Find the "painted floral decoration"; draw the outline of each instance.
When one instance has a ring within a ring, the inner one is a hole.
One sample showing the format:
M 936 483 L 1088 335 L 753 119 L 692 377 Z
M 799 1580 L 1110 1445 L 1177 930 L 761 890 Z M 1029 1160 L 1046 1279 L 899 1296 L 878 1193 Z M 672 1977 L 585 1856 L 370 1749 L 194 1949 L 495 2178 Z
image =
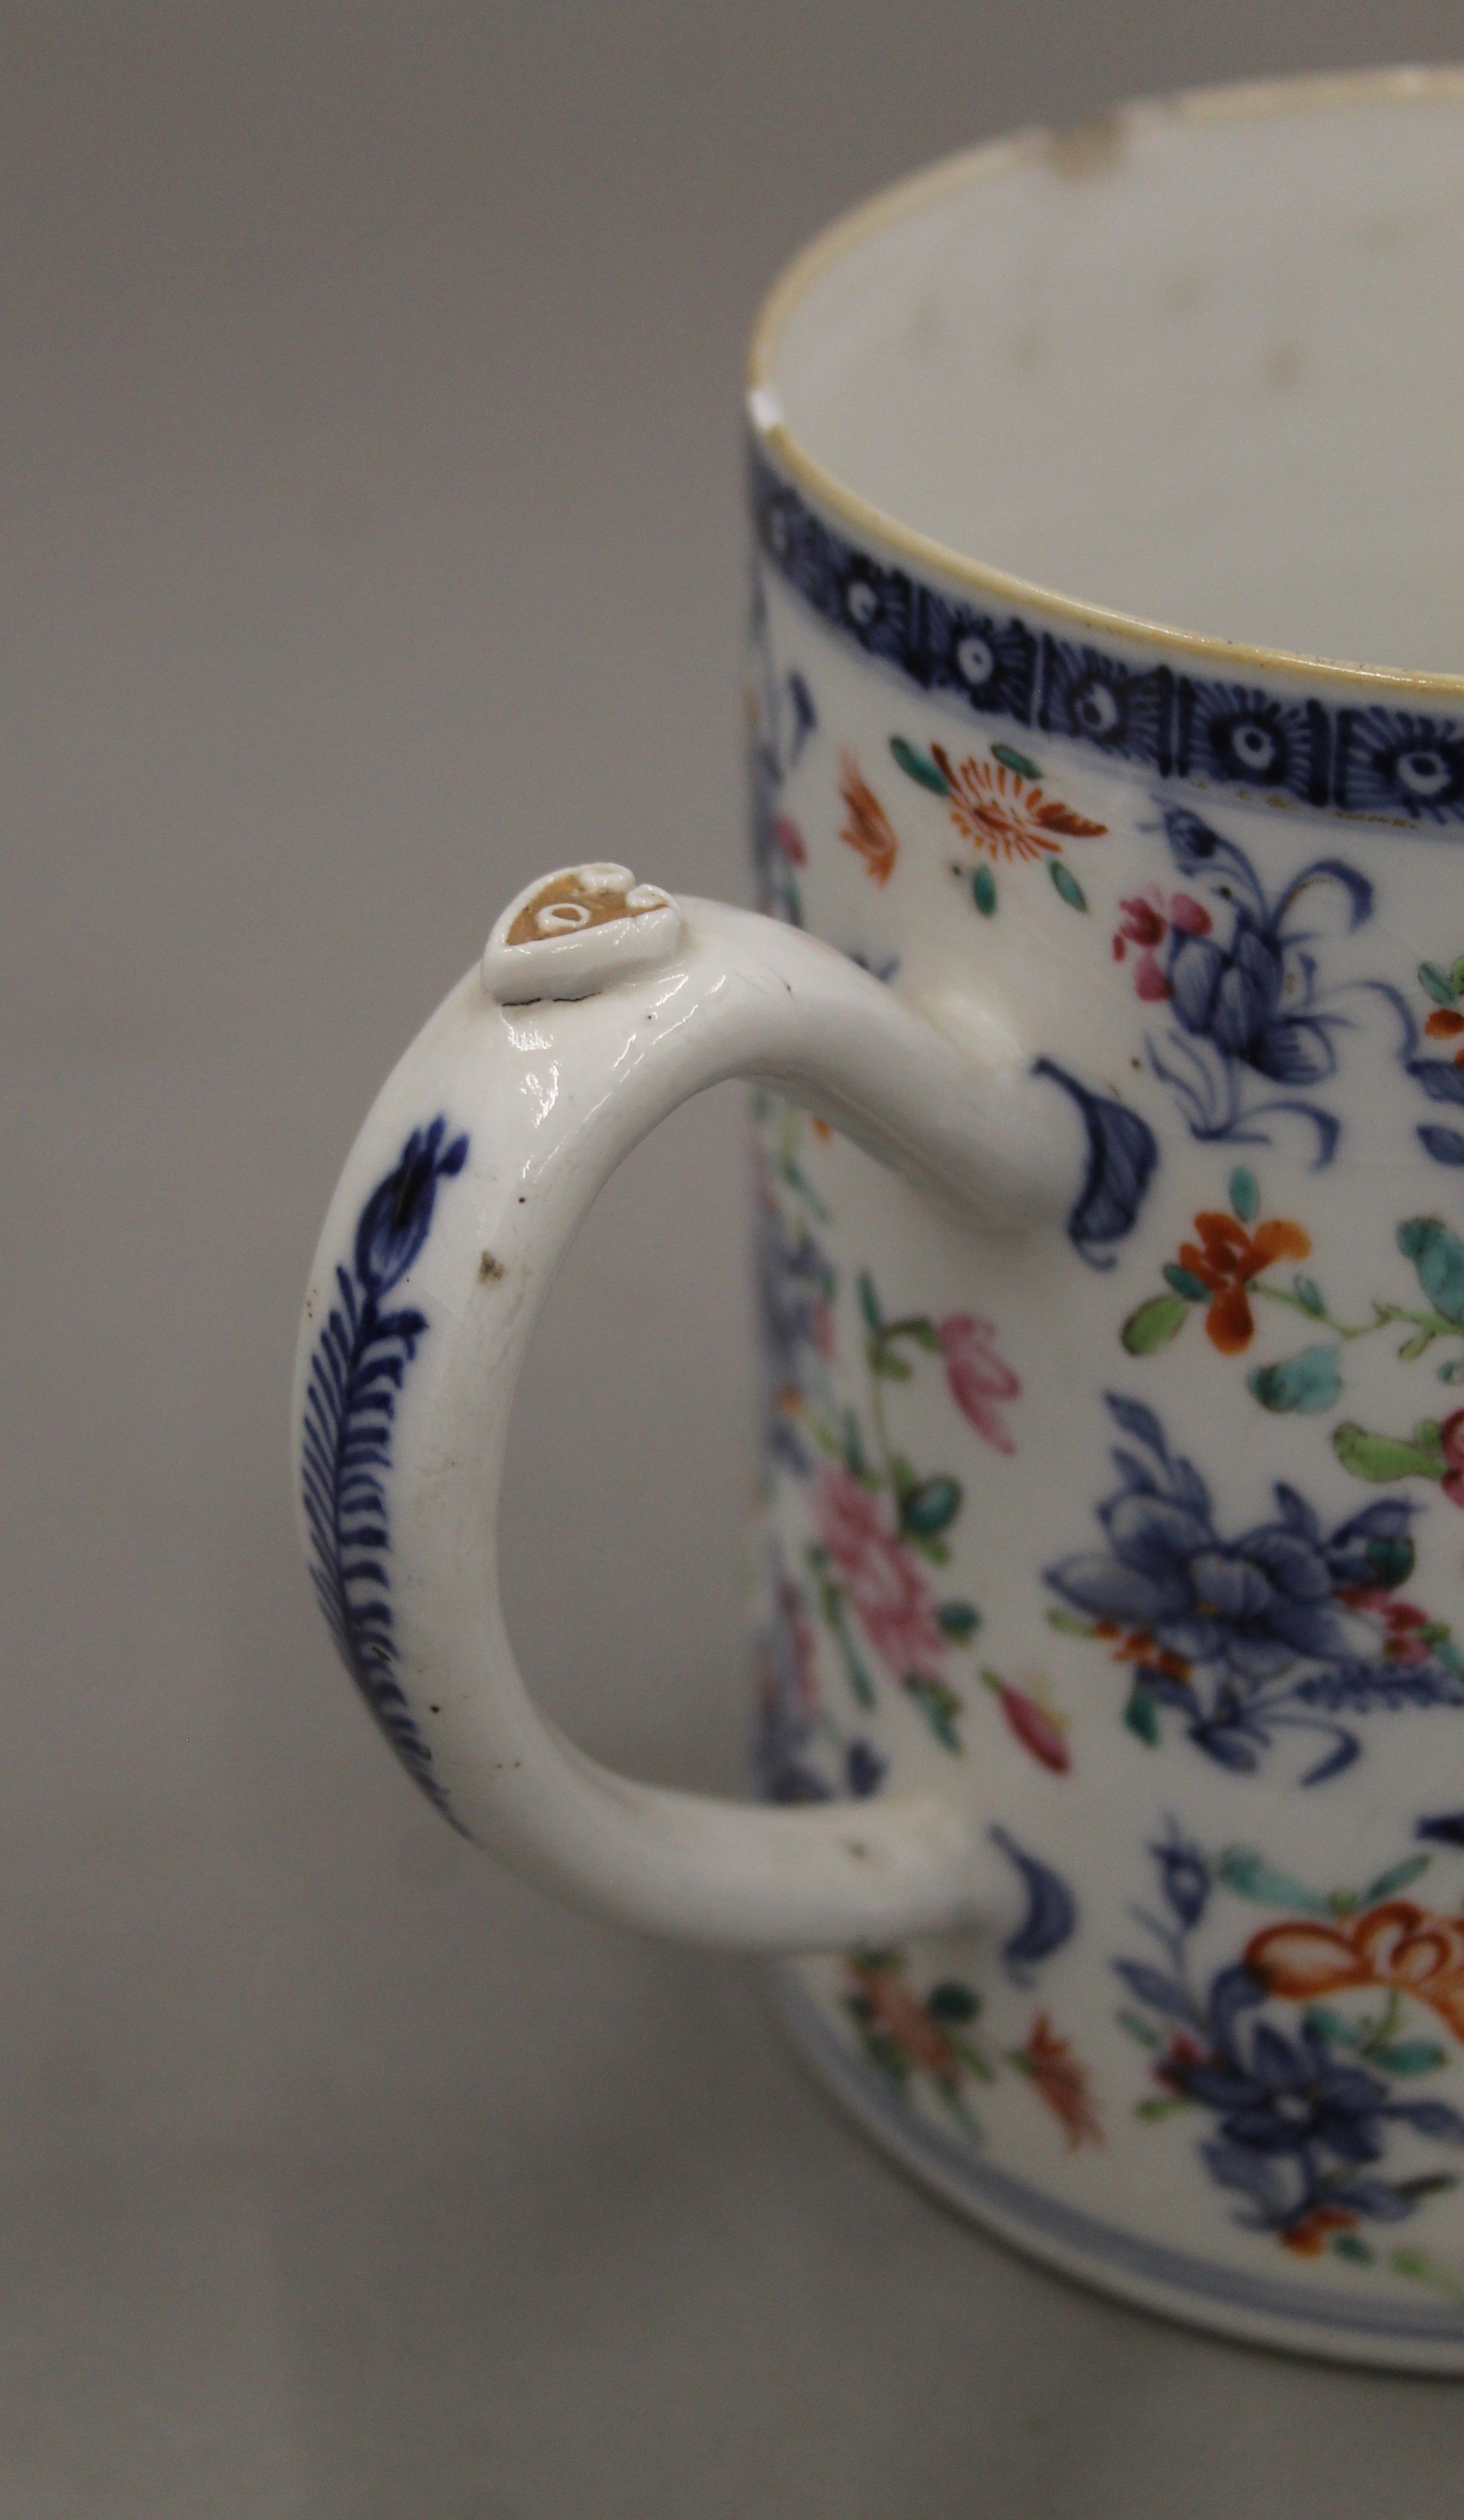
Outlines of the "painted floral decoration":
M 1212 925 L 1212 916 L 1202 903 L 1181 892 L 1167 896 L 1160 886 L 1150 886 L 1144 894 L 1121 900 L 1121 920 L 1112 944 L 1114 960 L 1123 963 L 1132 947 L 1135 994 L 1145 1003 L 1158 1004 L 1173 996 L 1172 983 L 1159 960 L 1159 950 L 1171 935 L 1209 935 Z
M 1384 1500 L 1329 1530 L 1294 1487 L 1276 1484 L 1274 1517 L 1227 1540 L 1217 1530 L 1209 1489 L 1193 1463 L 1171 1453 L 1157 1415 L 1142 1404 L 1110 1393 L 1107 1404 L 1124 1441 L 1113 1454 L 1121 1484 L 1099 1508 L 1107 1552 L 1067 1557 L 1046 1572 L 1065 1608 L 1053 1614 L 1055 1625 L 1109 1640 L 1133 1676 L 1124 1721 L 1141 1739 L 1158 1747 L 1163 1710 L 1173 1710 L 1196 1747 L 1234 1772 L 1254 1772 L 1282 1732 L 1320 1735 L 1326 1750 L 1300 1781 L 1315 1785 L 1359 1757 L 1361 1740 L 1344 1718 L 1414 1706 L 1464 1705 L 1464 1656 L 1441 1626 L 1425 1661 L 1399 1657 L 1385 1610 L 1413 1569 L 1412 1508 L 1398 1500 Z
M 1090 2073 L 1069 2038 L 1057 2031 L 1046 2008 L 1035 2012 L 1022 2046 L 1001 2051 L 980 2028 L 984 2005 L 981 1991 L 965 1980 L 944 1974 L 923 1991 L 915 1982 L 908 1958 L 899 1951 L 868 1950 L 852 1954 L 846 1964 L 845 2006 L 869 2060 L 905 2100 L 927 2088 L 973 2140 L 982 2140 L 983 2131 L 972 2102 L 972 2086 L 993 2086 L 1004 2068 L 1014 2069 L 1061 2126 L 1068 2149 L 1103 2144 L 1104 2135 Z M 1019 1985 L 1028 1985 L 1032 1968 L 1058 1951 L 1074 1931 L 1076 1907 L 1062 1880 L 997 1831 L 992 1832 L 1024 1873 L 1029 1913 L 1002 1953 L 1007 1974 Z
M 994 1449 L 1009 1456 L 1016 1451 L 1015 1440 L 1001 1404 L 1020 1398 L 1021 1384 L 1015 1372 L 996 1352 L 996 1332 L 990 1322 L 969 1315 L 950 1316 L 936 1325 L 937 1339 L 952 1400 L 980 1437 Z
M 884 887 L 892 873 L 898 856 L 898 841 L 880 799 L 861 775 L 853 755 L 846 751 L 841 762 L 840 794 L 845 814 L 839 830 L 840 839 L 859 856 L 875 884 Z
M 1054 2031 L 1046 2011 L 1036 2012 L 1025 2047 L 1011 2052 L 1010 2061 L 1028 2076 L 1036 2093 L 1062 2125 L 1070 2151 L 1085 2143 L 1100 2144 L 1104 2141 L 1102 2123 L 1093 2096 L 1090 2073 L 1078 2058 L 1070 2040 Z
M 943 1749 L 960 1751 L 968 1700 L 951 1668 L 983 1626 L 978 1604 L 940 1581 L 964 1508 L 963 1484 L 945 1468 L 918 1468 L 900 1442 L 893 1415 L 899 1388 L 938 1366 L 953 1407 L 992 1453 L 1010 1458 L 1017 1449 L 1011 1411 L 1021 1396 L 1021 1378 L 1001 1352 L 995 1325 L 978 1314 L 889 1316 L 867 1272 L 857 1282 L 859 1329 L 869 1404 L 860 1412 L 837 1393 L 836 1278 L 818 1238 L 825 1211 L 801 1156 L 803 1118 L 766 1096 L 758 1105 L 763 1135 L 758 1170 L 757 1259 L 766 1459 L 804 1486 L 811 1535 L 805 1553 L 810 1600 L 862 1719 L 879 1706 L 881 1681 L 892 1683 L 915 1707 Z M 766 1789 L 778 1798 L 808 1798 L 815 1774 L 820 1791 L 864 1789 L 881 1758 L 862 1731 L 849 1739 L 807 1695 L 813 1680 L 799 1642 L 800 1589 L 784 1567 L 785 1611 L 772 1621 L 762 1652 L 764 1717 L 760 1760 Z M 1036 1679 L 1022 1688 L 984 1674 L 1014 1738 L 1050 1772 L 1065 1773 L 1072 1764 L 1065 1720 Z
M 799 876 L 808 857 L 803 834 L 783 802 L 786 786 L 817 725 L 817 712 L 805 678 L 798 671 L 782 671 L 774 655 L 765 591 L 760 570 L 755 570 L 750 644 L 752 678 L 747 700 L 754 860 L 759 909 L 801 927 L 804 917 Z
M 1312 1249 L 1309 1235 L 1292 1219 L 1258 1219 L 1259 1192 L 1250 1167 L 1237 1167 L 1230 1177 L 1231 1212 L 1202 1211 L 1193 1220 L 1194 1240 L 1181 1241 L 1175 1261 L 1164 1269 L 1167 1291 L 1149 1299 L 1125 1320 L 1121 1337 L 1128 1354 L 1146 1355 L 1171 1340 L 1184 1327 L 1192 1310 L 1204 1308 L 1206 1330 L 1212 1345 L 1226 1356 L 1241 1353 L 1251 1344 L 1257 1327 L 1251 1301 L 1266 1272 L 1283 1260 L 1306 1259 Z
M 1171 1823 L 1167 1838 L 1153 1847 L 1160 1910 L 1138 1912 L 1154 1956 L 1121 1958 L 1114 1967 L 1137 2009 L 1121 2012 L 1120 2021 L 1149 2050 L 1155 2094 L 1139 2104 L 1149 2121 L 1198 2108 L 1211 2124 L 1198 2152 L 1212 2181 L 1242 2200 L 1237 2219 L 1303 2257 L 1323 2251 L 1369 2265 L 1377 2252 L 1366 2231 L 1406 2222 L 1433 2196 L 1459 2183 L 1456 2169 L 1429 2161 L 1424 2145 L 1453 2155 L 1464 2142 L 1464 2116 L 1451 2102 L 1414 2090 L 1452 2063 L 1451 2051 L 1427 2032 L 1430 2020 L 1459 2039 L 1458 1991 L 1464 1963 L 1464 1924 L 1392 1894 L 1425 1870 L 1430 1857 L 1413 1856 L 1356 1894 L 1316 1894 L 1240 1847 L 1212 1859 Z M 1193 1946 L 1221 1894 L 1304 1908 L 1250 1935 L 1238 1956 L 1208 1974 L 1194 1966 Z M 1388 1999 L 1380 2010 L 1342 2010 L 1317 1999 L 1376 1991 Z M 1438 2272 L 1419 2252 L 1394 2254 L 1394 2271 L 1429 2278 Z M 1395 2147 L 1410 2136 L 1416 2168 L 1394 2164 Z
M 888 1765 L 866 1736 L 841 1729 L 823 1702 L 817 1675 L 815 1631 L 803 1593 L 775 1549 L 769 1567 L 769 1613 L 758 1634 L 755 1652 L 757 1686 L 755 1765 L 764 1798 L 785 1806 L 828 1801 L 838 1792 L 858 1799 L 879 1790 Z
M 1062 855 L 1063 839 L 1102 837 L 1108 829 L 1044 791 L 1039 765 L 1007 743 L 992 743 L 988 761 L 970 756 L 957 763 L 938 742 L 923 749 L 899 735 L 891 739 L 891 751 L 897 765 L 915 784 L 943 799 L 953 826 L 982 858 L 971 881 L 976 907 L 986 917 L 998 908 L 993 863 L 1044 863 L 1056 890 L 1071 908 L 1086 911 L 1086 896 Z
M 1204 1141 L 1270 1143 L 1271 1123 L 1287 1115 L 1306 1123 L 1312 1135 L 1316 1164 L 1327 1164 L 1336 1152 L 1343 1123 L 1315 1095 L 1338 1071 L 1337 1036 L 1351 1020 L 1343 1000 L 1365 988 L 1386 999 L 1406 1028 L 1410 1020 L 1397 993 L 1380 983 L 1330 984 L 1323 978 L 1316 949 L 1319 933 L 1302 920 L 1314 902 L 1340 898 L 1346 925 L 1352 930 L 1372 919 L 1372 883 L 1340 859 L 1317 860 L 1273 895 L 1262 883 L 1246 852 L 1185 806 L 1165 804 L 1162 825 L 1177 872 L 1208 894 L 1185 893 L 1181 922 L 1169 914 L 1166 933 L 1143 950 L 1155 955 L 1163 942 L 1164 961 L 1134 966 L 1139 995 L 1164 1001 L 1173 1021 L 1167 1035 L 1146 1043 L 1152 1071 L 1170 1088 L 1193 1136 Z

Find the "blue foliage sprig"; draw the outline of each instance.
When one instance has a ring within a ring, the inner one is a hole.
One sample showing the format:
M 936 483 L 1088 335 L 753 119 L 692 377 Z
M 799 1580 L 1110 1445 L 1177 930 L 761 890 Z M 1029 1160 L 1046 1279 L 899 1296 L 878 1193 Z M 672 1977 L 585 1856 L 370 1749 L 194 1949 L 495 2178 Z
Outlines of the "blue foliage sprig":
M 411 1306 L 389 1309 L 387 1300 L 407 1276 L 430 1235 L 438 1183 L 463 1171 L 470 1146 L 466 1134 L 448 1139 L 448 1122 L 440 1114 L 425 1129 L 412 1130 L 393 1168 L 375 1188 L 359 1213 L 348 1267 L 336 1267 L 337 1299 L 315 1342 L 306 1382 L 300 1466 L 302 1505 L 310 1539 L 309 1576 L 343 1661 L 381 1729 L 412 1778 L 445 1818 L 454 1819 L 398 1676 L 398 1650 L 390 1593 L 390 1524 L 388 1480 L 397 1401 L 409 1367 L 429 1327 L 427 1315 Z

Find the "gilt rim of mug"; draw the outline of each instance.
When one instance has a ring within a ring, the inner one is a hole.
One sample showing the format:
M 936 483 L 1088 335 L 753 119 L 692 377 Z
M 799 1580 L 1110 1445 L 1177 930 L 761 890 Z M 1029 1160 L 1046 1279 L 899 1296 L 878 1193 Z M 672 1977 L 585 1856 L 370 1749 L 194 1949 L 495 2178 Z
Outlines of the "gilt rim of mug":
M 1058 589 L 979 560 L 901 521 L 842 480 L 809 452 L 783 415 L 772 374 L 785 328 L 813 284 L 864 240 L 942 196 L 1002 175 L 1031 160 L 1074 164 L 1096 149 L 1108 159 L 1124 135 L 1185 122 L 1196 124 L 1341 112 L 1378 104 L 1430 104 L 1451 95 L 1464 102 L 1464 63 L 1395 66 L 1203 86 L 1120 104 L 1066 127 L 1032 125 L 943 158 L 880 191 L 825 227 L 785 267 L 760 304 L 748 349 L 746 404 L 754 440 L 769 461 L 829 514 L 920 570 L 972 592 L 1032 610 L 1103 639 L 1345 695 L 1396 694 L 1458 705 L 1464 701 L 1464 671 L 1428 671 L 1360 663 L 1265 643 L 1230 640 L 1066 595 Z

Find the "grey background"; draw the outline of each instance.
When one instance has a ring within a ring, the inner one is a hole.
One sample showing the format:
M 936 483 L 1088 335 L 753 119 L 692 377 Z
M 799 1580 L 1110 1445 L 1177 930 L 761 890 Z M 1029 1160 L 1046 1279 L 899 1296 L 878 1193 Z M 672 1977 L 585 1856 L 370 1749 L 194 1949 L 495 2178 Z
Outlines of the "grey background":
M 747 1967 L 638 1944 L 548 1906 L 464 1850 L 412 1799 L 337 1675 L 294 1556 L 283 1424 L 295 1308 L 323 1199 L 377 1079 L 527 875 L 568 855 L 618 853 L 670 885 L 743 894 L 737 685 L 743 590 L 738 388 L 743 338 L 760 289 L 811 228 L 868 189 L 961 142 L 1182 81 L 1456 48 L 1455 7 L 969 5 L 277 7 L 8 7 L 0 16 L 0 518 L 9 631 L 3 703 L 4 1757 L 0 1764 L 0 2512 L 6 2520 L 439 2520 L 559 2514 L 1037 2515 L 1430 2515 L 1457 2508 L 1454 2389 L 1293 2365 L 1177 2333 L 1045 2277 L 941 2215 L 846 2132 L 777 2045 Z M 546 1701 L 584 1744 L 653 1777 L 735 1787 L 744 1740 L 735 1535 L 748 1460 L 740 1108 L 730 1094 L 681 1116 L 615 1184 L 554 1297 L 524 1395 L 506 1538 L 516 1629 Z

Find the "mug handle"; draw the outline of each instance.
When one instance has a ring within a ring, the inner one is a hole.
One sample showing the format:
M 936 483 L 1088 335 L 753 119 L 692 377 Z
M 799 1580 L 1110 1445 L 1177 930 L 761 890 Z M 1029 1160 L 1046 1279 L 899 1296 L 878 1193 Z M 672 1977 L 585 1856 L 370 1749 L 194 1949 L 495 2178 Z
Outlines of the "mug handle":
M 314 1588 L 344 1662 L 389 1741 L 444 1819 L 540 1884 L 624 1924 L 709 1944 L 761 1951 L 830 1949 L 967 1923 L 1005 1904 L 983 1826 L 935 1790 L 796 1809 L 766 1808 L 633 1782 L 592 1762 L 534 1710 L 501 1616 L 495 1527 L 512 1401 L 531 1333 L 561 1259 L 608 1175 L 655 1125 L 694 1094 L 736 1075 L 767 1081 L 988 1231 L 1010 1232 L 1057 1221 L 1071 1203 L 1083 1157 L 1063 1097 L 1050 1096 L 1022 1056 L 971 1055 L 831 947 L 772 919 L 638 883 L 626 867 L 596 863 L 543 877 L 508 905 L 481 961 L 453 990 L 389 1077 L 350 1154 L 324 1226 L 301 1322 L 294 1393 L 300 1533 Z

